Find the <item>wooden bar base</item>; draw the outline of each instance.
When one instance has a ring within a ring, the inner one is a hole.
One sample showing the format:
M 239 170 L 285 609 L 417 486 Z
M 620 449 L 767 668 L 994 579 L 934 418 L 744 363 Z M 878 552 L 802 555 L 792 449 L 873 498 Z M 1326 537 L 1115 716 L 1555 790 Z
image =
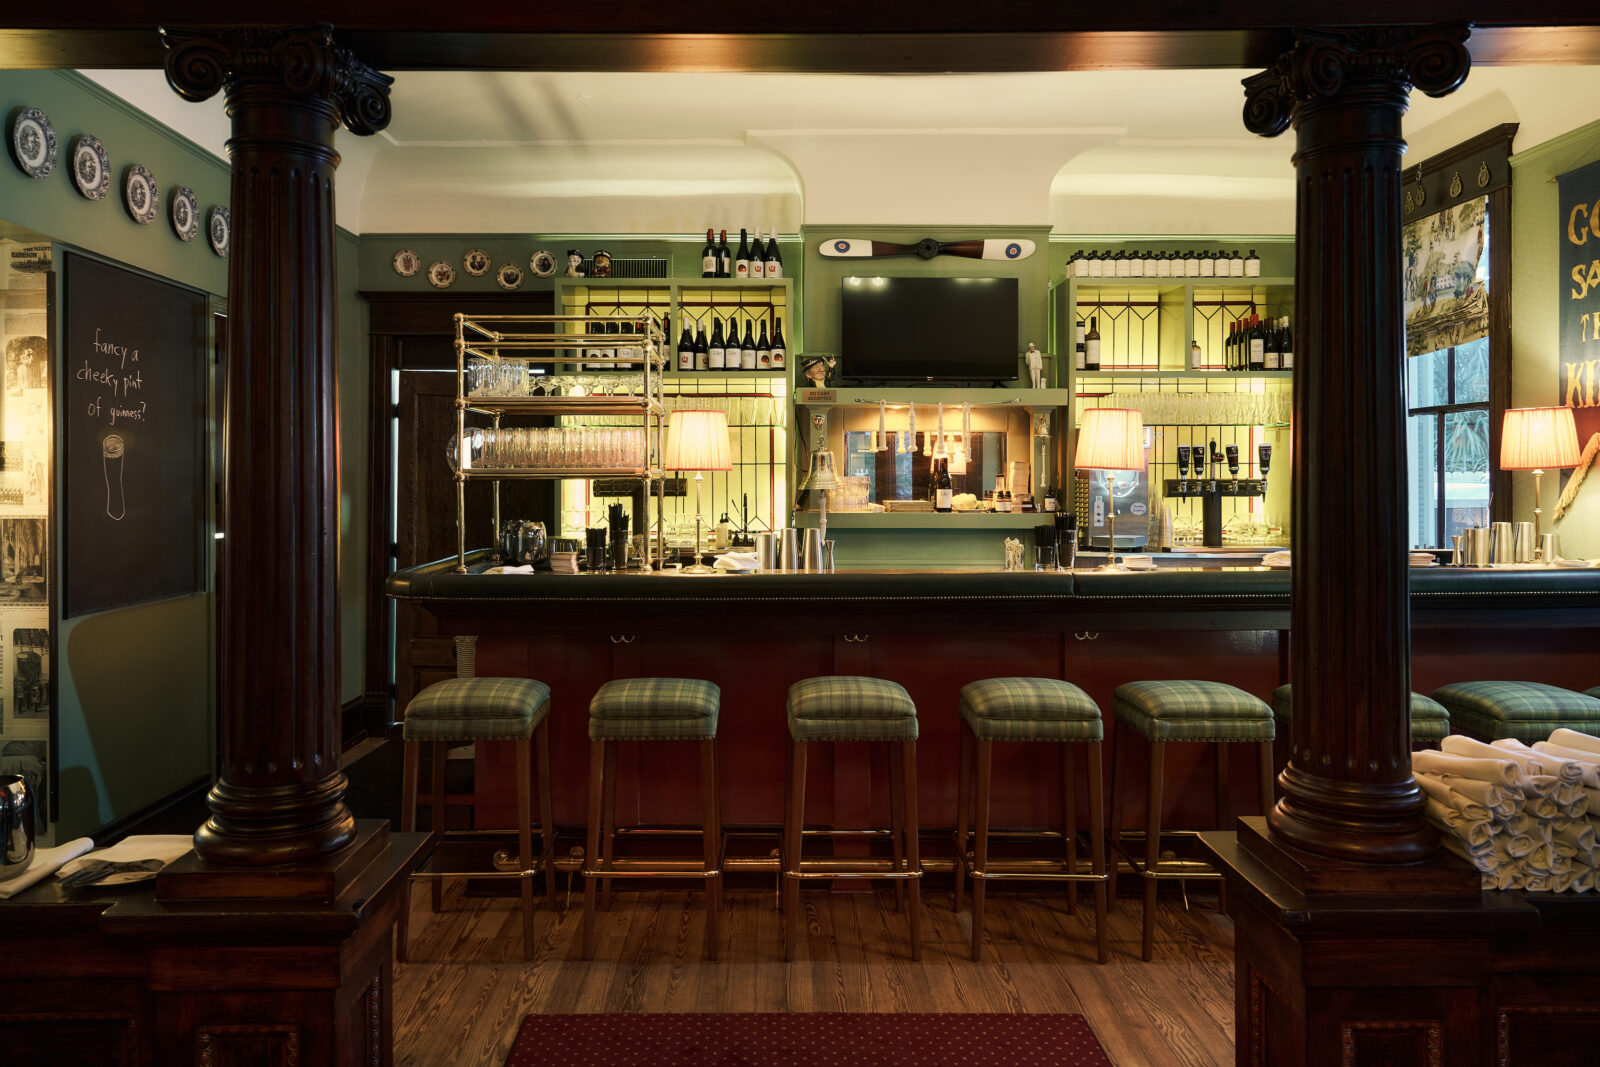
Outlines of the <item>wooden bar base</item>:
M 358 833 L 355 843 L 336 853 L 289 865 L 250 868 L 209 862 L 193 851 L 168 865 L 157 875 L 156 894 L 160 901 L 269 899 L 332 903 L 376 860 L 384 854 L 390 844 L 389 823 L 383 822 L 368 833 Z

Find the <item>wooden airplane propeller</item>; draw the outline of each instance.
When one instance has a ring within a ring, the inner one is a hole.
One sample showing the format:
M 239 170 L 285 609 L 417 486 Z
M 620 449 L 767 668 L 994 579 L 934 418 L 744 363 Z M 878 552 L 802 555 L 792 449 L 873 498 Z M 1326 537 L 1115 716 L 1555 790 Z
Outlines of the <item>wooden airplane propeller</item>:
M 1012 261 L 1028 258 L 1035 250 L 1035 242 L 1022 239 L 978 239 L 950 242 L 941 242 L 928 238 L 911 245 L 872 240 L 844 238 L 833 238 L 819 243 L 820 255 L 831 258 L 878 258 L 915 255 L 924 259 L 931 259 L 939 255 L 951 255 L 984 260 Z

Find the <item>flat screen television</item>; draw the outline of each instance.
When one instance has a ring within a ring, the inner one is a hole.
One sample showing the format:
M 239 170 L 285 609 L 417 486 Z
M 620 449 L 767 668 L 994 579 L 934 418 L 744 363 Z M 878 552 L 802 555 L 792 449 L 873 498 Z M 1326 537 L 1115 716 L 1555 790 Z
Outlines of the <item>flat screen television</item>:
M 1018 378 L 1018 284 L 1016 278 L 850 277 L 841 280 L 841 374 L 852 380 L 1009 381 Z

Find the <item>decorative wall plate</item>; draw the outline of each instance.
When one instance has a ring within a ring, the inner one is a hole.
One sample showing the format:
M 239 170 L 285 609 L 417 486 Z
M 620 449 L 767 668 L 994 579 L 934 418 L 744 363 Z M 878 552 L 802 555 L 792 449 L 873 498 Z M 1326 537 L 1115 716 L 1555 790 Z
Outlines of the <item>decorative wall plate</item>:
M 219 205 L 214 205 L 208 210 L 207 219 L 208 239 L 213 252 L 220 257 L 226 258 L 229 252 L 231 239 L 231 220 L 229 208 Z
M 169 192 L 169 218 L 174 232 L 181 241 L 190 242 L 198 235 L 200 226 L 199 207 L 197 199 L 189 187 L 177 186 Z
M 513 290 L 519 288 L 523 281 L 523 273 L 520 267 L 513 263 L 506 263 L 499 267 L 496 277 L 501 287 L 508 290 Z
M 421 266 L 420 256 L 413 250 L 401 250 L 395 254 L 393 261 L 394 270 L 402 277 L 412 277 L 417 273 Z
M 535 251 L 530 260 L 530 269 L 535 276 L 542 278 L 550 277 L 555 273 L 557 262 L 553 254 L 545 250 Z
M 427 276 L 430 283 L 439 288 L 447 288 L 452 285 L 455 280 L 455 269 L 450 263 L 440 260 L 430 265 Z
M 84 134 L 74 137 L 69 146 L 69 153 L 74 187 L 85 198 L 94 201 L 102 200 L 109 190 L 111 178 L 108 156 L 101 142 L 91 135 Z
M 141 164 L 133 163 L 126 168 L 123 180 L 123 191 L 125 206 L 133 220 L 140 225 L 147 225 L 156 218 L 159 208 L 159 195 L 158 188 L 149 170 Z
M 10 117 L 8 145 L 14 160 L 23 173 L 34 179 L 46 178 L 53 170 L 57 159 L 57 140 L 53 126 L 46 114 L 36 108 L 22 107 L 14 110 Z
M 483 276 L 489 269 L 491 265 L 491 259 L 483 249 L 473 249 L 464 254 L 463 266 L 467 274 L 474 277 Z

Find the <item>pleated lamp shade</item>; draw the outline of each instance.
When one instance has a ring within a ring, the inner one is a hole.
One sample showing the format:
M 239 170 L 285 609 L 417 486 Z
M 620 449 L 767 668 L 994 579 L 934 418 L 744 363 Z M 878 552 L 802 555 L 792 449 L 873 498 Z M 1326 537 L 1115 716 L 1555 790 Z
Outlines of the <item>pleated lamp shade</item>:
M 1078 469 L 1140 470 L 1145 467 L 1143 423 L 1141 413 L 1131 409 L 1091 408 L 1084 410 L 1078 433 L 1074 464 Z
M 1504 470 L 1550 470 L 1577 466 L 1580 458 L 1573 410 L 1568 407 L 1544 407 L 1506 410 L 1503 423 L 1500 458 L 1500 468 Z
M 731 468 L 731 455 L 726 412 L 711 410 L 680 410 L 669 413 L 664 449 L 663 467 L 669 470 L 724 471 Z

